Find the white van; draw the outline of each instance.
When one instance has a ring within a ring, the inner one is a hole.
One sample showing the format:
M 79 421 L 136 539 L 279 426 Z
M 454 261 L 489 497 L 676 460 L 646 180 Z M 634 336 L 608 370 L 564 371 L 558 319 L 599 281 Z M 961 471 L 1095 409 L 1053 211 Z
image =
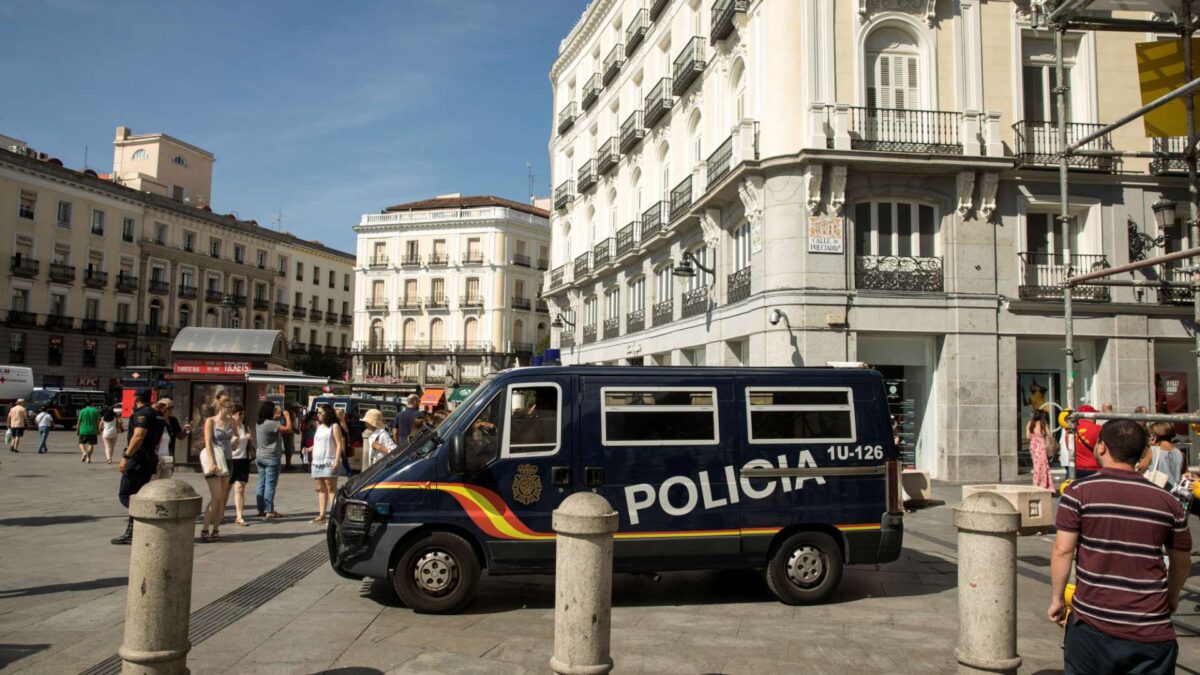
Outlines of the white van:
M 0 365 L 0 426 L 6 426 L 9 408 L 14 404 L 17 399 L 23 398 L 29 401 L 34 387 L 34 381 L 32 369 L 28 367 Z

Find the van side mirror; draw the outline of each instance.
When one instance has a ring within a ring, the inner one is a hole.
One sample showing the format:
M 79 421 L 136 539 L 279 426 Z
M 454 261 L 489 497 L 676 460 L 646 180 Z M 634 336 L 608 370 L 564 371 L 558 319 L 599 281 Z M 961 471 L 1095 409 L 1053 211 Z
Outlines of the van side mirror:
M 447 453 L 449 469 L 452 474 L 459 475 L 465 474 L 465 455 L 463 434 L 459 431 L 450 436 L 447 442 Z

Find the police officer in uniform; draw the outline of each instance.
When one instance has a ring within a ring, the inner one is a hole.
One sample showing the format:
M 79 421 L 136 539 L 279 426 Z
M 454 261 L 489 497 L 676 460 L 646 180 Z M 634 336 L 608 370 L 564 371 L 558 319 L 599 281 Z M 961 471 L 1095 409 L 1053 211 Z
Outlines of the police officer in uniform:
M 135 409 L 130 419 L 127 445 L 119 466 L 122 475 L 118 496 L 122 505 L 128 509 L 130 497 L 136 493 L 155 476 L 158 461 L 157 448 L 164 429 L 163 420 L 150 405 L 150 391 L 139 391 L 135 397 Z M 125 534 L 112 540 L 113 545 L 128 545 L 132 543 L 133 520 L 130 516 Z

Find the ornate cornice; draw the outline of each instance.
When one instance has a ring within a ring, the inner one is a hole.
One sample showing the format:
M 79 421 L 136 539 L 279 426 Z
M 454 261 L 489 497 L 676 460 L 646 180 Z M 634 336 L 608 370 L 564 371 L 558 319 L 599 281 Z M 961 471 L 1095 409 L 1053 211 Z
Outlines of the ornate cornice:
M 582 47 L 589 44 L 601 27 L 604 19 L 610 8 L 619 0 L 592 0 L 580 20 L 568 35 L 560 46 L 559 54 L 552 66 L 550 72 L 550 80 L 556 84 L 564 66 L 574 60 L 579 54 Z

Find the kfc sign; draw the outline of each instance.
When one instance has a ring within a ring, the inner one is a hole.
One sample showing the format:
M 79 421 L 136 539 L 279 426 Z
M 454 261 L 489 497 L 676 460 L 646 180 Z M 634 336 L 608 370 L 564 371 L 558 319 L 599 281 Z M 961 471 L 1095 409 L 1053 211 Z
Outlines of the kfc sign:
M 242 361 L 208 360 L 197 360 L 181 359 L 174 362 L 174 374 L 200 374 L 241 375 L 250 371 L 250 362 Z

